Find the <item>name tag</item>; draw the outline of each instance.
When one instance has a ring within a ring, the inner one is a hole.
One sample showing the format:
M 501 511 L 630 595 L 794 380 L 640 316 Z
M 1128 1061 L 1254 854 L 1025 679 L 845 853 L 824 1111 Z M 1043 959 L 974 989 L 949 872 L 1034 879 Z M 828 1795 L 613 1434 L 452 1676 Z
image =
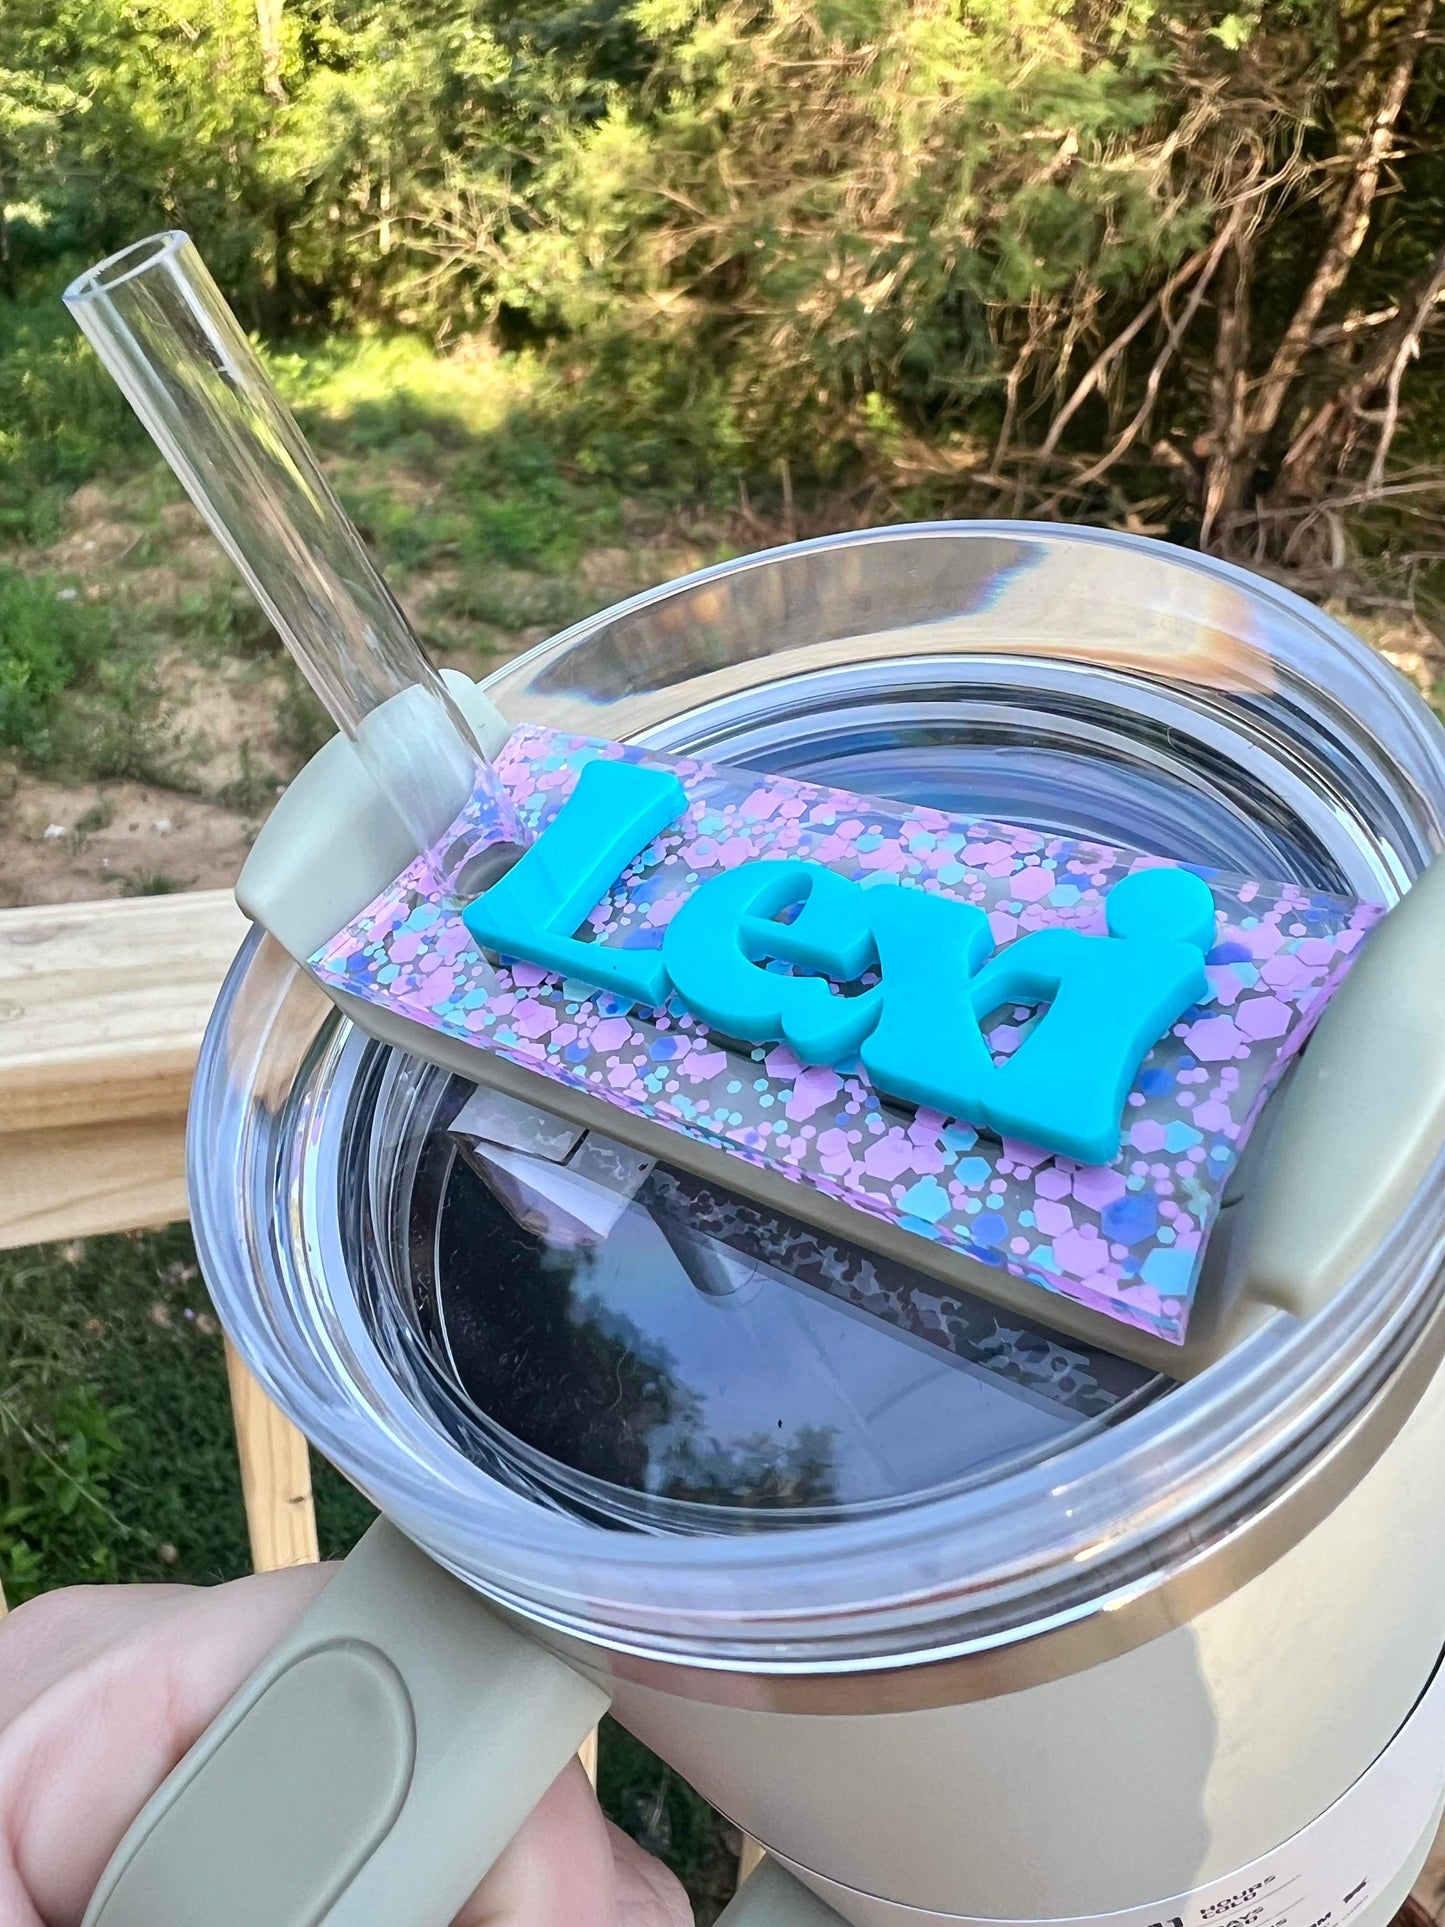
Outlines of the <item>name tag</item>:
M 810 1192 L 1176 1343 L 1184 1339 L 1203 1246 L 1252 1121 L 1378 914 L 1376 907 L 1257 879 L 1198 874 L 1109 846 L 527 727 L 503 747 L 496 770 L 534 842 L 506 876 L 466 907 L 444 900 L 423 856 L 311 961 L 319 979 L 609 1107 L 621 1138 L 631 1115 L 697 1146 L 728 1153 L 736 1189 L 747 1195 L 753 1170 L 793 1180 L 802 1217 Z M 479 832 L 488 806 L 479 796 L 442 841 Z

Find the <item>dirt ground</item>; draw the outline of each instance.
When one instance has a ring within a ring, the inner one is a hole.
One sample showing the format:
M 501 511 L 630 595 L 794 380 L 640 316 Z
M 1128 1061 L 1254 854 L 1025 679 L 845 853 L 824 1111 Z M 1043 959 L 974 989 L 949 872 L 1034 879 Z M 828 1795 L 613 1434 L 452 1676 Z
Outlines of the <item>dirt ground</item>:
M 30 770 L 0 754 L 0 907 L 222 887 L 232 884 L 269 808 L 316 742 L 322 724 L 272 642 L 256 644 L 264 629 L 213 542 L 188 504 L 171 502 L 148 517 L 114 489 L 89 483 L 72 498 L 65 533 L 48 547 L 7 554 L 4 560 L 71 579 L 88 599 L 104 596 L 120 608 L 123 631 L 146 639 L 148 681 L 157 694 L 145 724 L 157 780 L 100 776 L 78 781 Z M 645 585 L 701 566 L 708 556 L 695 542 L 666 534 L 633 548 L 603 547 L 585 554 L 566 583 L 518 569 L 495 568 L 487 579 L 493 602 L 510 612 L 551 605 L 601 608 Z M 556 622 L 471 623 L 438 613 L 456 586 L 456 570 L 439 563 L 392 579 L 400 600 L 437 661 L 479 676 L 554 631 Z M 217 628 L 245 630 L 249 640 L 211 633 Z M 298 701 L 307 711 L 297 731 Z
M 154 699 L 142 725 L 148 744 L 145 774 L 72 780 L 31 771 L 0 757 L 0 907 L 229 886 L 273 801 L 316 743 L 323 725 L 196 514 L 183 501 L 145 502 L 112 486 L 91 482 L 73 496 L 63 533 L 50 546 L 7 555 L 5 560 L 68 578 L 87 599 L 107 598 L 120 612 L 122 638 L 140 651 Z M 392 581 L 409 616 L 439 661 L 480 675 L 560 626 L 558 621 L 528 621 L 528 614 L 603 607 L 643 586 L 700 567 L 710 556 L 694 534 L 674 526 L 641 531 L 634 545 L 591 549 L 566 580 L 498 566 L 484 580 L 486 606 L 503 613 L 500 623 L 456 618 L 457 571 L 446 559 L 428 559 Z M 1337 611 L 1413 682 L 1437 701 L 1445 685 L 1445 650 L 1414 622 Z M 404 504 L 418 486 L 413 473 L 383 473 L 387 491 Z

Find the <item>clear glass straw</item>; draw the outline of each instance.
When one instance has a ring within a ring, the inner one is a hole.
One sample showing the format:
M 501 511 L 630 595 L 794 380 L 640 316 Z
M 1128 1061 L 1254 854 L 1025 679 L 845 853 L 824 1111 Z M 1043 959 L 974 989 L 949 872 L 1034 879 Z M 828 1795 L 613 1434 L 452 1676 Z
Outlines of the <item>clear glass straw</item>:
M 372 563 L 314 456 L 188 236 L 176 230 L 135 243 L 81 275 L 65 292 L 64 301 L 337 724 L 406 824 L 420 853 L 438 841 L 479 787 L 488 798 L 495 829 L 456 839 L 437 859 L 438 881 L 446 890 L 472 895 L 524 840 L 509 801 L 475 735 Z M 497 863 L 480 862 L 482 844 L 496 852 Z

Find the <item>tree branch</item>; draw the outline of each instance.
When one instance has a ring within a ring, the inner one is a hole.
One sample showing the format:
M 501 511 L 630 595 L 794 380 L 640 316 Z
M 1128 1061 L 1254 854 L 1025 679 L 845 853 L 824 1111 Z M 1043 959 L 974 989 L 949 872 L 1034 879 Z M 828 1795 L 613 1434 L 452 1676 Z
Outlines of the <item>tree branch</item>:
M 1074 478 L 1073 485 L 1076 489 L 1096 481 L 1121 459 L 1147 425 L 1154 408 L 1164 373 L 1177 352 L 1204 298 L 1221 259 L 1244 223 L 1246 203 L 1240 199 L 1212 244 L 1178 322 L 1169 322 L 1167 337 L 1150 369 L 1143 398 L 1133 417 L 1103 456 Z M 1055 506 L 1051 500 L 1043 513 Z
M 1368 353 L 1302 427 L 1283 458 L 1272 494 L 1277 501 L 1317 495 L 1321 472 L 1328 459 L 1339 465 L 1347 459 L 1365 404 L 1383 387 L 1387 390 L 1385 430 L 1375 449 L 1383 479 L 1383 447 L 1386 454 L 1398 420 L 1398 392 L 1404 369 L 1417 350 L 1420 337 L 1445 293 L 1445 245 L 1443 241 L 1427 270 L 1395 306 L 1394 313 L 1376 337 Z
M 1210 243 L 1189 256 L 1166 280 L 1120 333 L 1113 338 L 1090 365 L 1056 415 L 1038 452 L 1039 459 L 1046 459 L 1056 452 L 1059 440 L 1068 423 L 1091 394 L 1100 387 L 1112 366 L 1165 303 L 1204 267 L 1213 250 L 1214 243 Z
M 1379 102 L 1355 150 L 1350 181 L 1324 251 L 1254 395 L 1247 423 L 1247 444 L 1256 449 L 1275 428 L 1289 390 L 1301 366 L 1324 307 L 1342 285 L 1365 239 L 1381 174 L 1435 8 L 1435 0 L 1415 0 L 1401 34 L 1395 63 L 1386 81 Z
M 262 61 L 262 86 L 267 96 L 278 103 L 287 100 L 282 77 L 282 43 L 281 34 L 284 0 L 254 0 Z
M 1420 339 L 1432 311 L 1445 289 L 1445 242 L 1441 242 L 1430 270 L 1424 279 L 1417 299 L 1408 312 L 1408 325 L 1399 332 L 1399 339 L 1390 358 L 1385 383 L 1385 411 L 1366 482 L 1368 488 L 1377 489 L 1383 484 L 1386 460 L 1398 424 L 1400 387 L 1405 367 L 1419 352 Z

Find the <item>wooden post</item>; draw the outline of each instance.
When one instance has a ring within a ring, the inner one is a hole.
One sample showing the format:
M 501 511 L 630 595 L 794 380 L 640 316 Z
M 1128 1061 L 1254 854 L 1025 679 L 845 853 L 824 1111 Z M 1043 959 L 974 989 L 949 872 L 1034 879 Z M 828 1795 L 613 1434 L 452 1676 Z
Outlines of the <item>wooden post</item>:
M 315 1563 L 319 1557 L 308 1448 L 304 1436 L 276 1408 L 227 1341 L 226 1361 L 235 1426 L 243 1496 L 254 1569 L 259 1572 Z

